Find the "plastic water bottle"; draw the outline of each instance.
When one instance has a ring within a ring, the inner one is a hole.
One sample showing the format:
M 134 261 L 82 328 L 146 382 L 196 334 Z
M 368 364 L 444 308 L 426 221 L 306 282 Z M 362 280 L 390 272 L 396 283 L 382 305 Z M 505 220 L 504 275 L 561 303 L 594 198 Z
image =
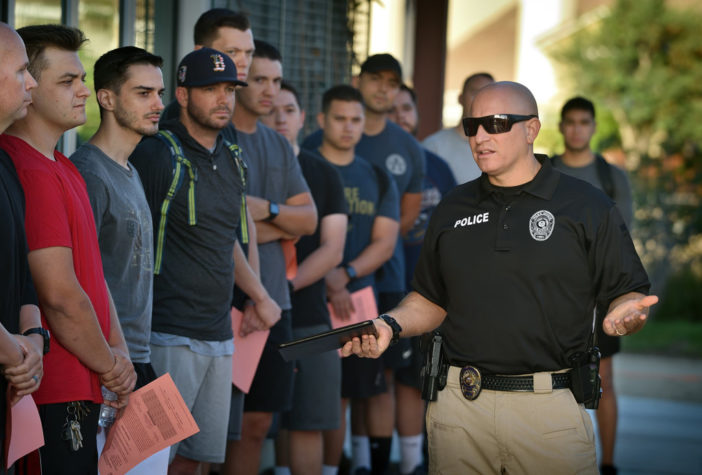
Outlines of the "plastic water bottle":
M 107 429 L 114 423 L 117 413 L 117 409 L 113 407 L 107 405 L 103 403 L 100 408 L 98 423 L 99 426 Z M 101 389 L 102 393 L 103 399 L 109 401 L 114 401 L 118 399 L 118 397 L 115 393 L 108 389 L 103 385 Z

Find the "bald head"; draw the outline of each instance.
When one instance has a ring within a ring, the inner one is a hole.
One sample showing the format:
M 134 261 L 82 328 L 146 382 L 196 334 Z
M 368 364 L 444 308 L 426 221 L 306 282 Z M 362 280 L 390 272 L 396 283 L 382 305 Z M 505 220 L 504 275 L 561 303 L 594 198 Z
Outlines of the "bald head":
M 482 88 L 476 95 L 471 108 L 471 117 L 477 117 L 494 114 L 505 114 L 538 115 L 538 109 L 536 101 L 530 90 L 523 85 L 515 82 L 505 81 L 490 84 Z M 485 109 L 492 110 L 492 112 L 482 113 Z
M 24 44 L 15 30 L 4 22 L 0 22 L 0 61 L 3 60 L 6 53 L 19 47 L 24 50 Z
M 29 91 L 37 85 L 28 71 L 28 61 L 23 41 L 13 28 L 4 23 L 0 22 L 0 132 L 2 132 L 16 120 L 23 118 L 26 114 L 28 105 L 31 101 L 31 95 Z

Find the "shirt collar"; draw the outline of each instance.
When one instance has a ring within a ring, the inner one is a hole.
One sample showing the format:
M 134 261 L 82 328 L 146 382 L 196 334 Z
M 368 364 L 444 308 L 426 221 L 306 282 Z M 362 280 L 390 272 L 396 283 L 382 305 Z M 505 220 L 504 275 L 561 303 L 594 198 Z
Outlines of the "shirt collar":
M 207 156 L 210 156 L 210 151 L 204 147 L 191 136 L 183 123 L 178 119 L 174 119 L 172 120 L 166 121 L 162 124 L 162 128 L 176 133 L 182 141 L 184 146 L 186 145 L 191 148 L 199 151 Z M 216 138 L 215 147 L 212 153 L 215 156 L 223 145 L 223 136 L 221 130 Z
M 549 200 L 553 195 L 558 184 L 560 174 L 552 166 L 550 161 L 546 155 L 540 154 L 535 154 L 535 157 L 541 165 L 540 169 L 532 180 L 524 185 L 522 192 L 527 193 L 545 200 Z M 496 187 L 490 183 L 487 174 L 483 173 L 479 179 L 479 191 L 478 200 L 482 201 L 492 196 L 492 194 L 499 191 L 499 187 Z

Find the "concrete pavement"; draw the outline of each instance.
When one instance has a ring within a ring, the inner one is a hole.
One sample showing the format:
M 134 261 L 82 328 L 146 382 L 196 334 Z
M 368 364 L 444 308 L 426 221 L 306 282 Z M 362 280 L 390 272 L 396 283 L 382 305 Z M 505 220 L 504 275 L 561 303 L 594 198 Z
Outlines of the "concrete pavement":
M 619 423 L 617 444 L 615 450 L 615 461 L 621 475 L 635 475 L 702 474 L 702 360 L 697 360 L 645 355 L 619 354 L 614 359 L 615 385 L 619 398 Z

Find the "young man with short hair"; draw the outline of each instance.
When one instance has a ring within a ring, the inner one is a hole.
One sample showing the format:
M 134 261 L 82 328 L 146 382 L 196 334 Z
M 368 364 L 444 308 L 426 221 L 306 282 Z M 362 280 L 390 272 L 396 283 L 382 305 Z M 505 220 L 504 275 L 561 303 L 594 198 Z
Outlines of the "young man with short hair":
M 595 110 L 593 103 L 584 97 L 575 97 L 568 100 L 562 108 L 559 129 L 564 139 L 565 150 L 563 154 L 552 157 L 554 167 L 569 175 L 579 178 L 604 191 L 616 204 L 628 228 L 631 229 L 633 214 L 632 196 L 630 184 L 625 171 L 609 163 L 600 155 L 591 150 L 590 143 L 596 131 Z M 617 398 L 614 390 L 613 357 L 620 349 L 620 339 L 603 333 L 602 326 L 598 325 L 597 341 L 602 355 L 600 370 L 602 381 L 602 397 L 596 413 L 602 453 L 600 462 L 601 473 L 605 475 L 617 474 L 614 464 L 614 450 L 616 438 L 617 418 Z
M 293 338 L 297 339 L 330 330 L 331 324 L 326 298 L 324 276 L 342 262 L 348 219 L 342 179 L 335 167 L 314 153 L 298 148 L 297 137 L 304 123 L 304 110 L 300 107 L 299 96 L 295 88 L 283 80 L 280 91 L 273 101 L 273 112 L 261 120 L 285 137 L 296 152 L 304 177 L 308 184 L 318 211 L 319 220 L 316 232 L 309 236 L 302 236 L 295 244 L 298 267 L 296 275 L 291 281 L 292 326 Z M 338 429 L 341 419 L 341 363 L 335 351 L 312 356 L 295 361 L 292 408 L 282 414 L 280 431 L 276 440 L 276 472 L 285 473 L 283 466 L 287 466 L 292 474 L 326 473 L 332 468 L 323 464 L 323 431 Z
M 423 150 L 413 137 L 387 118 L 402 83 L 402 69 L 400 64 L 391 54 L 378 54 L 368 57 L 361 66 L 361 74 L 352 81 L 363 97 L 365 118 L 364 133 L 356 148 L 356 154 L 387 170 L 395 181 L 400 197 L 400 232 L 392 258 L 384 265 L 378 276 L 378 307 L 381 312 L 393 308 L 404 296 L 406 291 L 402 237 L 412 228 L 420 212 L 422 184 L 425 172 L 425 160 Z M 373 470 L 382 473 L 388 465 L 395 419 L 394 396 L 393 392 L 394 370 L 410 365 L 412 350 L 408 341 L 403 341 L 373 364 L 382 365 L 385 372 L 386 390 L 370 397 L 367 401 L 357 400 L 353 402 L 353 446 L 357 448 L 356 454 L 371 452 L 369 456 L 355 457 L 357 463 L 367 467 L 367 459 L 373 458 Z M 321 145 L 321 131 L 317 131 L 305 140 L 302 146 L 313 149 Z M 382 417 L 367 417 L 368 413 L 379 413 Z M 372 426 L 366 427 L 365 421 L 370 421 Z
M 316 151 L 337 169 L 342 177 L 349 213 L 349 225 L 342 264 L 327 274 L 326 281 L 328 298 L 336 314 L 343 318 L 347 317 L 352 308 L 350 293 L 369 286 L 376 288 L 377 271 L 392 257 L 399 232 L 399 203 L 396 185 L 385 169 L 363 159 L 356 155 L 356 146 L 361 139 L 364 128 L 364 113 L 363 98 L 360 92 L 351 86 L 342 85 L 331 88 L 324 93 L 321 112 L 316 116 L 322 131 L 322 144 Z M 351 358 L 343 361 L 342 381 L 343 415 L 349 399 L 365 399 L 386 389 L 382 367 L 363 359 Z M 325 465 L 337 465 L 341 455 L 345 434 L 345 419 L 338 430 L 325 432 Z M 361 467 L 370 465 L 371 460 L 367 460 Z
M 395 391 L 397 410 L 396 426 L 400 445 L 400 475 L 406 475 L 421 471 L 423 431 L 424 426 L 425 404 L 421 397 L 421 388 L 420 371 L 424 363 L 424 356 L 419 347 L 419 337 L 413 337 L 411 341 L 413 350 L 411 365 L 397 370 Z M 440 201 L 443 195 L 455 186 L 456 182 L 448 165 L 442 158 L 425 148 L 426 172 L 423 184 L 421 211 L 414 225 L 403 238 L 406 284 L 409 289 L 431 214 Z M 417 108 L 415 91 L 404 84 L 395 98 L 393 109 L 389 115 L 390 120 L 398 124 L 406 131 L 414 136 L 417 130 L 419 120 Z
M 283 310 L 282 318 L 271 330 L 249 392 L 245 397 L 243 421 L 240 435 L 231 431 L 224 472 L 228 474 L 258 473 L 261 448 L 272 421 L 273 413 L 287 410 L 292 402 L 293 364 L 283 360 L 277 349 L 278 344 L 292 340 L 290 295 L 281 240 L 314 233 L 317 223 L 317 210 L 297 160 L 288 142 L 279 134 L 259 122 L 260 118 L 270 114 L 282 80 L 282 57 L 274 46 L 257 40 L 248 78 L 249 87 L 237 89 L 237 103 L 232 120 L 249 170 L 248 177 L 247 204 L 256 228 L 262 283 Z
M 84 181 L 73 164 L 54 148 L 64 132 L 86 122 L 85 104 L 90 92 L 84 83 L 85 73 L 77 52 L 85 40 L 80 30 L 58 25 L 40 25 L 21 28 L 17 31 L 25 42 L 30 63 L 29 69 L 39 85 L 32 92 L 32 103 L 25 118 L 16 121 L 0 138 L 0 145 L 12 158 L 24 190 L 27 204 L 26 227 L 29 250 L 28 260 L 41 305 L 42 321 L 50 330 L 53 337 L 52 351 L 45 357 L 45 378 L 34 398 L 38 405 L 46 443 L 40 450 L 42 465 L 60 473 L 95 473 L 97 465 L 96 433 L 102 384 L 118 395 L 118 400 L 108 404 L 124 407 L 137 379 L 104 276 L 94 220 Z M 75 413 L 82 437 L 82 445 L 63 439 L 65 423 Z
M 151 214 L 138 173 L 127 159 L 144 135 L 150 136 L 158 132 L 158 122 L 163 106 L 161 98 L 164 88 L 161 70 L 162 59 L 139 48 L 128 46 L 109 51 L 98 59 L 94 68 L 94 85 L 101 118 L 98 131 L 70 157 L 85 181 L 96 225 L 105 278 L 110 289 L 137 377 L 135 390 L 155 380 L 157 376 L 150 362 L 150 342 L 153 289 L 153 243 Z M 167 471 L 167 452 L 165 457 L 151 458 L 150 463 L 157 460 L 163 463 L 162 470 Z
M 278 94 L 273 100 L 272 112 L 268 115 L 261 118 L 260 121 L 264 124 L 282 135 L 289 142 L 296 156 L 299 155 L 301 149 L 298 142 L 298 136 L 304 125 L 306 114 L 305 110 L 301 108 L 299 93 L 291 84 L 283 80 L 281 83 L 281 88 Z
M 158 374 L 169 372 L 201 430 L 172 448 L 170 473 L 197 473 L 200 463 L 219 463 L 224 460 L 232 381 L 232 357 L 234 346 L 230 313 L 234 281 L 248 293 L 255 305 L 255 318 L 249 323 L 263 330 L 280 319 L 280 311 L 249 266 L 237 241 L 243 186 L 238 159 L 225 142 L 221 132 L 230 122 L 235 102 L 235 88 L 246 84 L 238 79 L 235 65 L 229 57 L 213 49 L 201 48 L 186 55 L 179 64 L 176 95 L 180 108 L 180 119 L 163 122 L 158 136 L 144 138 L 129 159 L 139 171 L 151 210 L 156 242 L 153 313 L 151 343 L 152 363 Z M 174 185 L 179 179 L 174 173 L 174 155 L 178 151 L 184 179 L 180 187 Z M 175 188 L 175 194 L 170 199 L 169 190 Z
M 464 183 L 480 176 L 481 172 L 473 157 L 468 140 L 464 133 L 461 121 L 464 117 L 468 117 L 473 99 L 479 90 L 483 87 L 494 82 L 493 76 L 485 72 L 480 72 L 471 75 L 465 79 L 461 93 L 458 97 L 458 102 L 462 108 L 461 119 L 455 126 L 438 131 L 424 139 L 423 144 L 427 149 L 443 158 L 449 164 L 458 184 Z
M 25 395 L 35 392 L 39 388 L 43 374 L 42 356 L 44 351 L 43 331 L 36 293 L 32 281 L 27 258 L 28 251 L 24 226 L 25 205 L 22 188 L 11 160 L 4 151 L 0 150 L 0 239 L 0 286 L 3 290 L 0 296 L 0 366 L 4 375 L 0 379 L 0 427 L 5 427 L 7 405 L 15 402 Z M 24 117 L 31 102 L 31 91 L 38 85 L 28 70 L 28 60 L 23 42 L 17 33 L 5 23 L 0 22 L 0 134 L 16 120 Z M 7 465 L 3 451 L 0 455 L 1 472 Z M 5 431 L 0 431 L 0 446 L 5 442 Z M 7 398 L 9 388 L 11 395 Z

